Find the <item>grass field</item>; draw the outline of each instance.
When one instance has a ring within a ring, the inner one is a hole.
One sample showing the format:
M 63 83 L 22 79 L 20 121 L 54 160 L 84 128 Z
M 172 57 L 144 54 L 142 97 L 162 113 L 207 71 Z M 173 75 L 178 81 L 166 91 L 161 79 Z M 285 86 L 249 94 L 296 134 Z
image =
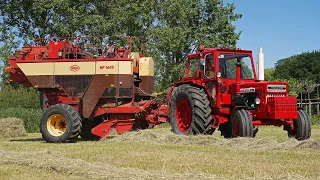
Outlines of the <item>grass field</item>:
M 169 128 L 160 128 L 127 133 L 121 136 L 115 135 L 97 142 L 80 141 L 76 143 L 54 144 L 45 143 L 41 138 L 40 134 L 30 134 L 26 137 L 20 138 L 6 138 L 0 139 L 0 179 L 309 179 L 320 179 L 320 126 L 313 126 L 311 140 L 300 142 L 293 139 L 288 140 L 285 131 L 277 127 L 262 127 L 254 139 L 241 138 L 229 139 L 220 138 L 218 130 L 213 136 L 178 136 L 171 133 Z

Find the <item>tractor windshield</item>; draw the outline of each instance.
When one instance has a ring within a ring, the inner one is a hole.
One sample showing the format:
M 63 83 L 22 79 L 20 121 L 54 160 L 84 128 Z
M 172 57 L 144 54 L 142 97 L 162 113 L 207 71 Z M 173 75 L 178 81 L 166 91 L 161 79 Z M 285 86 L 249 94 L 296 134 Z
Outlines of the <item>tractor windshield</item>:
M 236 65 L 237 61 L 241 63 L 241 74 L 240 72 L 241 79 L 254 79 L 254 73 L 252 67 L 251 58 L 249 54 L 238 54 L 224 53 L 220 53 L 218 58 L 219 62 L 219 72 L 221 72 L 221 76 L 222 78 L 235 79 L 236 77 Z

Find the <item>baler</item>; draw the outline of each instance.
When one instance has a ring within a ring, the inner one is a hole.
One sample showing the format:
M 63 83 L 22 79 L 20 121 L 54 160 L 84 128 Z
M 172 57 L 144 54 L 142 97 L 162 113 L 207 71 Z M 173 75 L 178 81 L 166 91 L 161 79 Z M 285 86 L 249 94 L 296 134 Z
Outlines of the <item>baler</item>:
M 85 139 L 94 139 L 106 136 L 114 129 L 120 134 L 133 129 L 142 129 L 154 126 L 162 122 L 167 122 L 167 108 L 161 100 L 156 99 L 153 94 L 154 68 L 154 62 L 152 57 L 145 57 L 143 51 L 139 52 L 131 52 L 136 41 L 143 46 L 144 43 L 135 37 L 121 36 L 89 36 L 87 37 L 55 38 L 39 39 L 35 39 L 32 46 L 25 46 L 13 56 L 9 59 L 9 67 L 6 68 L 6 72 L 10 74 L 10 83 L 19 83 L 29 87 L 33 87 L 40 91 L 41 106 L 44 110 L 40 127 L 43 138 L 49 142 L 56 142 L 75 141 L 79 135 Z

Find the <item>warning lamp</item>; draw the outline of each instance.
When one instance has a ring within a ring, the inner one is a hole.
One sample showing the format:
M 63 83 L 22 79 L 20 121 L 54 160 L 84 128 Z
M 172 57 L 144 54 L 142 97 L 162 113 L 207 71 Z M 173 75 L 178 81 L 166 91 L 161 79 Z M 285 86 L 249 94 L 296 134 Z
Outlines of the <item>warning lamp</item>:
M 243 50 L 241 48 L 237 48 L 237 50 Z
M 203 45 L 199 45 L 198 47 L 198 51 L 201 51 L 199 52 L 204 51 L 204 49 L 205 49 Z

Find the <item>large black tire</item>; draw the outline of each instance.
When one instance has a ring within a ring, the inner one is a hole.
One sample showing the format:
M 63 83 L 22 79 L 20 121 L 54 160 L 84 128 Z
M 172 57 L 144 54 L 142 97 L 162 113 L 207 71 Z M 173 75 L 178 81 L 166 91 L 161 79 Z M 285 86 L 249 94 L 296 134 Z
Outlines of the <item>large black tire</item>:
M 42 135 L 42 136 L 46 141 L 51 143 L 68 142 L 75 142 L 78 137 L 81 131 L 82 125 L 82 120 L 80 115 L 74 108 L 69 105 L 63 104 L 57 104 L 45 110 L 42 116 L 40 127 L 40 131 Z
M 230 121 L 224 130 L 223 134 L 225 138 L 244 137 L 254 137 L 252 119 L 248 111 L 243 109 L 234 109 L 231 115 L 230 120 Z
M 100 138 L 100 137 L 95 135 L 91 133 L 91 129 L 95 127 L 96 126 L 102 122 L 95 121 L 90 119 L 84 119 L 82 125 L 81 134 L 80 132 L 80 137 L 85 140 L 99 140 Z
M 294 124 L 295 130 L 295 138 L 298 140 L 305 140 L 310 138 L 311 134 L 311 123 L 310 119 L 306 113 L 302 110 L 299 110 L 298 113 L 298 118 Z M 290 134 L 288 134 L 289 136 L 290 138 Z
M 172 92 L 172 98 L 170 104 L 170 122 L 173 132 L 177 134 L 187 135 L 190 134 L 212 134 L 215 130 L 209 128 L 213 123 L 211 114 L 212 110 L 210 106 L 210 102 L 208 97 L 204 90 L 200 88 L 189 85 L 180 85 L 182 86 L 175 87 Z

